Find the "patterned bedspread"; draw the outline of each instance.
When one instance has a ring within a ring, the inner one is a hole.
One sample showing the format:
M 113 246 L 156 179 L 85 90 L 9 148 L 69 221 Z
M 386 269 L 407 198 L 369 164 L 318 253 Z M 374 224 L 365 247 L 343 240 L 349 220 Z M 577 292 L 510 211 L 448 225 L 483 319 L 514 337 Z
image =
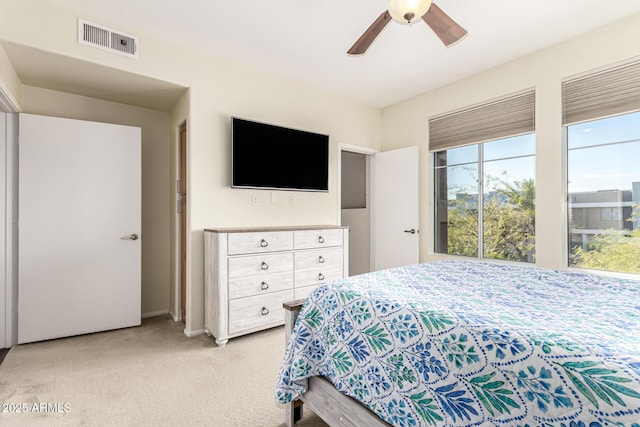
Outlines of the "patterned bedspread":
M 577 273 L 557 272 L 544 269 L 459 261 L 442 261 L 387 270 L 340 280 L 320 287 L 311 294 L 302 309 L 286 352 L 276 389 L 276 401 L 285 404 L 305 392 L 303 379 L 313 376 L 324 376 L 331 380 L 339 391 L 357 399 L 393 426 L 449 426 L 640 427 L 640 283 Z

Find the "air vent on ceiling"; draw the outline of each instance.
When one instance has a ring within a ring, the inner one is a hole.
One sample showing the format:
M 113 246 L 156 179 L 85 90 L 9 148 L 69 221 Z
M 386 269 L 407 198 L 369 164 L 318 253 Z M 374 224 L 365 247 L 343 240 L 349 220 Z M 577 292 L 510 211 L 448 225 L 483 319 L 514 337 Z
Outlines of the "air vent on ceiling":
M 117 31 L 107 27 L 87 21 L 83 19 L 78 19 L 78 43 L 99 48 L 134 58 L 138 59 L 138 37 L 136 36 Z

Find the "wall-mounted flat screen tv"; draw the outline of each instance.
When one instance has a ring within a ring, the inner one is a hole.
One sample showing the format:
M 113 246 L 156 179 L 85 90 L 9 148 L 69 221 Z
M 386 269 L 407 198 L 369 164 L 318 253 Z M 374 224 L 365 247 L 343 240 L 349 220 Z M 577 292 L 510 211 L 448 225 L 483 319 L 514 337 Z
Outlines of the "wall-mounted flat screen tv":
M 247 188 L 328 192 L 329 137 L 325 135 L 232 117 L 232 188 Z

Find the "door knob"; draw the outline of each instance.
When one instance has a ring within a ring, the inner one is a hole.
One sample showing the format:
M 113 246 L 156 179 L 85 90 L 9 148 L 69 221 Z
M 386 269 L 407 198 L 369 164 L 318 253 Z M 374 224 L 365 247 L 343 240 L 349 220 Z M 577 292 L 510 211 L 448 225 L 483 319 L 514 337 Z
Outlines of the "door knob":
M 417 232 L 417 230 L 412 228 L 413 229 L 408 230 L 404 230 L 405 233 L 416 234 Z
M 134 240 L 134 241 L 138 239 L 139 237 L 138 235 L 134 233 L 135 234 L 129 234 L 131 235 L 121 237 L 121 240 Z

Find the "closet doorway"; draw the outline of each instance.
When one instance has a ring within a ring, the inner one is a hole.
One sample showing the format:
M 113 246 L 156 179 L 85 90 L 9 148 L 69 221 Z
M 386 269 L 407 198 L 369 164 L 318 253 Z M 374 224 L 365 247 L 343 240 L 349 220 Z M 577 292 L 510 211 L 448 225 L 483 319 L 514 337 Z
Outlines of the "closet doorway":
M 380 152 L 369 149 L 341 144 L 339 162 L 340 179 L 339 211 L 341 215 L 341 225 L 350 226 L 349 251 L 349 276 L 383 269 L 419 263 L 419 148 L 415 146 Z
M 351 276 L 372 271 L 371 230 L 371 179 L 372 157 L 377 151 L 364 149 L 359 147 L 340 145 L 340 196 L 339 201 L 340 205 L 341 225 L 349 226 L 349 275 Z

